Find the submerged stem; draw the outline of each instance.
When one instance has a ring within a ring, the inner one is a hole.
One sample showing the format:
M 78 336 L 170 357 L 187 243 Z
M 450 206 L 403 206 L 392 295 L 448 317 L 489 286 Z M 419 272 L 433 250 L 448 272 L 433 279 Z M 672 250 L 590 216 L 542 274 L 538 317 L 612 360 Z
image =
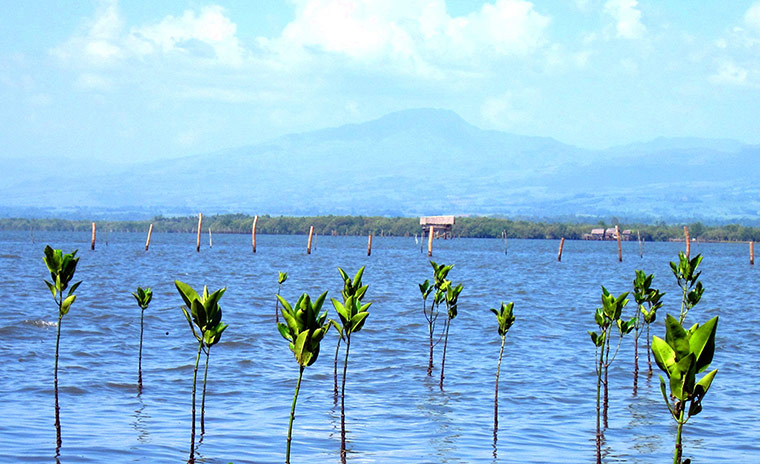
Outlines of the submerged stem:
M 441 365 L 440 388 L 443 391 L 444 374 L 445 362 L 447 346 L 447 342 L 448 338 L 450 323 L 450 319 L 448 319 L 446 324 L 444 344 L 442 359 Z
M 339 336 L 337 344 L 336 343 L 336 348 L 334 360 L 334 404 L 337 404 L 338 394 L 337 370 L 339 350 L 340 344 L 342 339 L 343 338 Z
M 494 415 L 494 437 L 496 440 L 496 436 L 498 428 L 498 399 L 500 370 L 505 342 L 506 334 L 501 336 L 501 345 L 497 367 L 495 385 Z
M 677 424 L 678 422 L 676 441 L 674 455 L 674 464 L 680 464 L 682 455 L 682 429 L 685 422 L 684 417 L 685 409 L 684 404 L 677 400 L 676 403 L 676 407 L 678 411 L 678 416 Z
M 192 412 L 191 416 L 192 420 L 191 431 L 191 437 L 190 460 L 192 461 L 194 457 L 195 434 L 196 402 L 196 385 L 198 366 L 201 352 L 203 344 L 202 339 L 199 344 L 194 367 L 193 381 L 192 392 Z
M 56 347 L 55 354 L 54 380 L 55 400 L 55 416 L 56 438 L 57 446 L 60 448 L 62 442 L 61 433 L 60 413 L 58 389 L 58 371 L 59 349 L 60 334 L 62 317 L 62 313 L 60 312 L 61 302 L 59 302 L 59 317 L 57 327 Z
M 210 350 L 211 346 L 207 346 L 206 355 L 203 383 L 202 397 L 201 416 L 201 434 L 205 434 L 205 403 L 206 389 L 208 368 L 210 355 Z
M 141 363 L 142 346 L 143 344 L 144 318 L 144 309 L 142 309 L 141 312 L 140 338 L 139 348 L 138 363 L 138 387 L 141 391 L 142 387 Z
M 286 458 L 285 463 L 290 464 L 290 453 L 292 437 L 292 428 L 294 420 L 295 415 L 295 411 L 297 399 L 299 393 L 302 376 L 304 370 L 304 366 L 300 366 L 299 374 L 296 387 L 292 404 L 288 430 L 286 449 Z
M 347 366 L 349 356 L 350 342 L 350 335 L 347 335 L 346 342 L 346 350 L 343 368 L 343 372 L 341 390 L 341 458 L 344 463 L 346 459 L 346 439 L 345 416 L 345 389 Z

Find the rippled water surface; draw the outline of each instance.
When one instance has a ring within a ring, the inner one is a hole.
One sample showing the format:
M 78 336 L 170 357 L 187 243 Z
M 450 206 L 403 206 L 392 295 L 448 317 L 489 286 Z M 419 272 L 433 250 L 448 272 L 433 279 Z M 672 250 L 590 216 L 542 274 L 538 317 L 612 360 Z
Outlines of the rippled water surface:
M 353 337 L 346 390 L 349 463 L 459 463 L 482 462 L 550 463 L 595 462 L 595 392 L 594 351 L 586 330 L 594 330 L 593 311 L 599 304 L 601 284 L 617 294 L 630 290 L 635 268 L 656 273 L 655 285 L 668 293 L 653 333 L 664 336 L 664 312 L 679 313 L 679 290 L 668 266 L 684 243 L 647 243 L 640 259 L 638 243 L 623 243 L 624 261 L 618 263 L 616 243 L 566 241 L 562 263 L 556 260 L 558 241 L 509 240 L 507 255 L 502 240 L 468 239 L 435 242 L 434 260 L 456 266 L 448 277 L 464 284 L 457 317 L 452 324 L 447 355 L 445 391 L 438 389 L 438 374 L 427 377 L 427 330 L 417 285 L 433 273 L 414 238 L 374 238 L 372 256 L 366 257 L 366 237 L 319 237 L 311 255 L 307 255 L 304 236 L 258 236 L 256 255 L 251 252 L 249 236 L 215 234 L 213 249 L 206 245 L 196 254 L 194 235 L 154 233 L 149 253 L 144 251 L 144 234 L 112 233 L 89 251 L 89 234 L 34 233 L 1 232 L 0 237 L 0 282 L 3 300 L 0 322 L 0 358 L 3 366 L 0 384 L 0 462 L 56 462 L 53 377 L 57 309 L 42 279 L 48 278 L 42 258 L 45 243 L 68 252 L 80 248 L 78 297 L 61 326 L 60 395 L 62 429 L 61 463 L 115 462 L 176 463 L 187 459 L 190 443 L 190 395 L 196 343 L 183 316 L 174 278 L 196 287 L 229 288 L 221 301 L 228 329 L 211 355 L 206 413 L 206 431 L 198 448 L 198 463 L 283 463 L 289 412 L 299 367 L 273 324 L 278 270 L 290 274 L 281 292 L 291 302 L 302 292 L 339 297 L 341 285 L 337 265 L 352 273 L 365 264 L 364 282 L 370 286 L 365 300 L 374 302 L 365 328 Z M 758 266 L 749 266 L 747 244 L 694 244 L 691 252 L 704 254 L 702 281 L 706 288 L 703 300 L 686 318 L 692 323 L 720 315 L 714 363 L 720 370 L 699 414 L 684 427 L 684 454 L 696 463 L 754 463 L 760 461 L 760 374 L 760 343 L 757 338 Z M 604 462 L 650 463 L 671 461 L 675 426 L 661 398 L 657 377 L 640 379 L 638 396 L 632 394 L 633 343 L 628 339 L 611 369 L 609 424 L 604 443 Z M 332 396 L 335 331 L 325 339 L 319 360 L 305 371 L 295 419 L 292 462 L 340 462 L 340 415 Z M 496 445 L 493 438 L 494 379 L 500 341 L 491 309 L 503 301 L 514 301 L 517 320 L 507 338 L 500 385 L 500 428 Z M 139 285 L 154 288 L 154 299 L 146 313 L 142 395 L 136 390 L 140 311 L 130 293 Z M 641 367 L 646 370 L 646 355 L 641 349 Z M 436 351 L 436 368 L 440 368 L 440 345 Z

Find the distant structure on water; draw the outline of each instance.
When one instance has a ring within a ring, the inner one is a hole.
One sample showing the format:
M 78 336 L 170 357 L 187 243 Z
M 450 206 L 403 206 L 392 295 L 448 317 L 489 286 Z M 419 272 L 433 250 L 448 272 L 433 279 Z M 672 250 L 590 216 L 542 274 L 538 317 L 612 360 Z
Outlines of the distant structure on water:
M 583 234 L 582 237 L 583 240 L 617 240 L 617 235 L 615 227 L 606 229 L 602 228 L 592 229 L 590 233 Z M 621 231 L 621 241 L 628 241 L 633 239 L 632 230 L 628 229 Z
M 437 238 L 443 238 L 445 239 L 452 238 L 452 228 L 455 223 L 455 218 L 452 214 L 451 216 L 438 216 L 420 217 L 420 223 L 422 230 L 423 236 L 427 236 L 432 227 L 434 235 Z

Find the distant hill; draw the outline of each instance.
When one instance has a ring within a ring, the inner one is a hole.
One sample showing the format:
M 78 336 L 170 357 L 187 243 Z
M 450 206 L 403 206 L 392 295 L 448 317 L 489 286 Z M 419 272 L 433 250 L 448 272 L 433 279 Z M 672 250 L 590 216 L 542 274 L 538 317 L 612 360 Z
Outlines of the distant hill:
M 147 217 L 157 214 L 219 213 L 234 212 L 298 215 L 337 214 L 411 216 L 425 214 L 467 214 L 542 217 L 620 217 L 648 220 L 757 220 L 760 212 L 760 189 L 756 184 L 760 170 L 760 147 L 729 140 L 664 139 L 595 151 L 569 146 L 551 138 L 525 136 L 476 128 L 449 110 L 417 109 L 392 113 L 372 121 L 281 137 L 265 143 L 172 160 L 138 164 L 73 166 L 65 172 L 68 180 L 63 183 L 54 163 L 31 160 L 8 167 L 9 174 L 0 183 L 0 215 L 84 215 L 106 217 Z

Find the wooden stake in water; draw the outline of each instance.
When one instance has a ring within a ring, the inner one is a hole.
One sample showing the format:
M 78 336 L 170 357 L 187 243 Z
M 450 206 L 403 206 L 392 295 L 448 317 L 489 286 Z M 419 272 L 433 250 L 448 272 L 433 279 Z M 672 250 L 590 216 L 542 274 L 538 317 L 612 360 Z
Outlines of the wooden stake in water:
M 92 229 L 91 246 L 91 250 L 94 250 L 95 248 L 96 234 L 96 223 L 94 222 L 92 222 Z
M 254 218 L 252 228 L 252 247 L 253 253 L 256 253 L 256 229 L 258 218 L 257 214 Z
M 502 233 L 502 237 L 504 241 L 504 252 L 506 256 L 508 248 L 507 236 L 507 232 L 505 229 Z M 461 234 L 460 237 L 461 239 Z
M 617 239 L 618 250 L 619 262 L 622 262 L 622 250 L 620 233 L 619 229 L 619 225 L 616 225 L 615 228 Z
M 686 258 L 689 259 L 690 257 L 690 237 L 689 233 L 688 226 L 684 226 L 684 230 L 685 240 L 686 244 L 685 249 Z
M 643 258 L 643 246 L 640 233 L 640 230 L 637 230 L 637 236 L 639 247 L 639 252 L 640 258 Z
M 211 249 L 213 245 L 212 238 L 212 230 L 210 226 L 208 230 L 209 236 L 209 246 Z
M 307 246 L 307 254 L 311 254 L 312 244 L 313 235 L 314 231 L 314 227 L 312 226 L 310 226 L 310 228 Z
M 200 250 L 200 242 L 202 227 L 202 213 L 199 213 L 199 217 L 197 231 L 197 236 L 196 251 L 199 252 Z
M 429 230 L 428 245 L 428 257 L 432 257 L 433 244 L 434 228 L 435 227 L 430 226 Z
M 368 241 L 367 256 L 370 256 L 371 254 L 372 240 L 372 236 L 371 232 L 368 236 Z
M 149 227 L 149 229 L 145 246 L 145 251 L 148 251 L 151 239 L 151 237 L 153 229 L 153 224 L 151 223 Z
M 560 242 L 558 256 L 558 261 L 561 262 L 562 255 L 565 239 L 566 238 L 562 237 Z
M 750 241 L 749 243 L 750 261 L 750 265 L 754 265 L 754 241 Z

